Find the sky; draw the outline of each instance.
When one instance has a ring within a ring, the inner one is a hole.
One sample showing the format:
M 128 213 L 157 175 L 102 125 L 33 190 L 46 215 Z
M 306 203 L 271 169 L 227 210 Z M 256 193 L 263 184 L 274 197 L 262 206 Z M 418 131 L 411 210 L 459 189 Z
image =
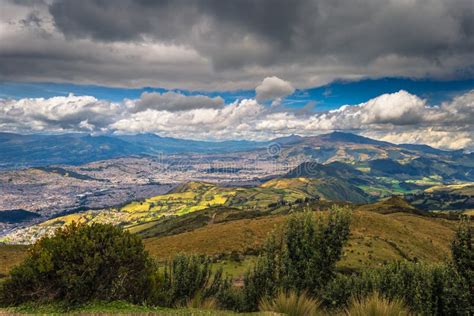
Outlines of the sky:
M 474 3 L 470 0 L 235 0 L 231 1 L 213 0 L 134 0 L 0 0 L 0 132 L 35 133 L 87 132 L 92 134 L 115 133 L 155 133 L 163 136 L 212 140 L 235 139 L 265 140 L 290 134 L 313 135 L 340 130 L 397 143 L 423 143 L 443 149 L 474 149 Z

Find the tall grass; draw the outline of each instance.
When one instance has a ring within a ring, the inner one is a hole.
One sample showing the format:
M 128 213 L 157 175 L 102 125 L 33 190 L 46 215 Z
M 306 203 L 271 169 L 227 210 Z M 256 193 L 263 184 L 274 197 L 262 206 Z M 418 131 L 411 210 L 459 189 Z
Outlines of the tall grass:
M 259 308 L 262 311 L 272 312 L 284 314 L 290 316 L 311 316 L 322 315 L 320 308 L 321 302 L 308 296 L 306 293 L 297 294 L 296 292 L 291 291 L 289 292 L 279 291 L 275 298 L 272 299 L 264 298 L 260 301 Z
M 353 298 L 350 303 L 349 307 L 346 311 L 347 316 L 406 316 L 410 314 L 402 301 L 397 299 L 395 300 L 389 300 L 381 296 L 379 293 L 376 292 L 371 295 L 361 299 L 359 298 Z
M 203 297 L 202 293 L 198 292 L 194 297 L 187 301 L 186 305 L 184 307 L 197 309 L 216 310 L 218 309 L 218 305 L 216 299 L 212 297 L 206 297 L 208 298 Z

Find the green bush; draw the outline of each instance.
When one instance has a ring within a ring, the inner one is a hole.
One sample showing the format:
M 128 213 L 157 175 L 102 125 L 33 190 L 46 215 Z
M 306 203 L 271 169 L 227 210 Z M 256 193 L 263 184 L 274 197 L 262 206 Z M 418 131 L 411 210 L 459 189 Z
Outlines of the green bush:
M 411 263 L 394 263 L 377 270 L 368 270 L 358 275 L 348 276 L 339 276 L 333 279 L 326 287 L 322 297 L 327 306 L 337 308 L 347 305 L 351 296 L 364 297 L 376 292 L 390 299 L 402 299 L 410 310 L 416 313 L 424 315 L 467 315 L 473 312 L 469 294 L 469 287 L 465 279 L 450 265 L 439 265 L 435 266 Z
M 255 264 L 253 268 L 244 275 L 244 286 L 242 296 L 243 307 L 238 308 L 245 311 L 254 311 L 257 309 L 259 300 L 264 297 L 272 297 L 274 296 L 279 285 L 278 275 L 278 271 L 281 267 L 280 249 L 278 249 L 275 240 L 275 235 L 271 235 L 267 240 L 262 253 Z
M 473 236 L 473 228 L 468 217 L 462 217 L 457 230 L 451 246 L 453 262 L 457 270 L 467 279 L 474 279 L 474 259 Z
M 246 311 L 245 306 L 244 293 L 242 289 L 237 287 L 231 286 L 230 280 L 227 280 L 225 284 L 221 288 L 221 290 L 216 293 L 216 298 L 219 306 L 223 309 L 229 310 L 233 310 L 239 312 Z
M 287 290 L 303 291 L 304 290 L 315 295 L 333 277 L 336 263 L 341 257 L 343 247 L 349 236 L 349 213 L 339 210 L 331 210 L 327 221 L 310 213 L 298 214 L 290 217 L 287 223 L 286 231 L 283 237 L 283 248 L 281 276 L 283 288 Z
M 316 217 L 314 213 L 308 212 L 292 214 L 289 218 L 281 233 L 276 232 L 269 237 L 257 262 L 253 269 L 246 274 L 244 281 L 244 310 L 256 310 L 259 300 L 265 297 L 273 297 L 280 288 L 286 291 L 294 291 L 298 293 L 304 291 L 311 295 L 316 296 L 333 277 L 336 263 L 341 257 L 343 245 L 348 240 L 350 216 L 346 210 L 334 209 L 329 212 L 328 218 L 324 219 L 320 216 Z
M 43 302 L 61 301 L 72 304 L 95 300 L 111 301 L 116 300 L 124 300 L 135 303 L 145 301 L 152 285 L 150 277 L 154 268 L 140 238 L 111 225 L 94 224 L 90 225 L 79 225 L 74 223 L 62 229 L 58 230 L 54 236 L 42 238 L 32 246 L 29 256 L 24 262 L 12 270 L 11 275 L 3 284 L 1 294 L 1 301 L 7 305 L 16 305 L 26 302 Z
M 474 258 L 473 235 L 473 228 L 468 217 L 462 217 L 451 247 L 453 260 L 453 264 L 457 271 L 466 281 L 470 289 L 471 301 L 474 301 Z
M 156 305 L 172 307 L 177 306 L 185 306 L 194 301 L 195 303 L 207 301 L 212 297 L 218 295 L 225 287 L 229 287 L 230 283 L 222 277 L 222 270 L 218 270 L 214 274 L 211 270 L 210 259 L 207 257 L 194 255 L 188 256 L 180 254 L 176 256 L 166 264 L 162 271 L 159 271 L 155 277 L 156 286 L 153 295 L 153 301 Z
M 337 274 L 326 286 L 320 295 L 320 299 L 321 298 L 325 307 L 332 310 L 339 309 L 345 307 L 348 303 L 349 299 L 352 297 L 353 293 L 366 293 L 359 288 L 365 288 L 364 280 L 358 276 L 352 275 Z

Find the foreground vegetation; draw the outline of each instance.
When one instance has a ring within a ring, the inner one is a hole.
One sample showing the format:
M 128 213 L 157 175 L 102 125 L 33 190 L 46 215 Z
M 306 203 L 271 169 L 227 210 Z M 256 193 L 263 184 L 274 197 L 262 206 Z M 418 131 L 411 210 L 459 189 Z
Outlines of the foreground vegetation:
M 93 315 L 99 315 L 117 314 L 126 315 L 132 314 L 143 315 L 188 315 L 205 316 L 220 315 L 246 315 L 246 313 L 239 313 L 228 311 L 191 308 L 169 308 L 133 304 L 123 301 L 103 302 L 95 301 L 86 304 L 75 306 L 70 306 L 59 303 L 45 304 L 39 304 L 35 303 L 25 304 L 16 307 L 0 308 L 0 315 L 7 314 L 50 314 Z M 258 316 L 257 312 L 250 315 Z
M 427 315 L 465 315 L 473 312 L 473 272 L 472 225 L 466 220 L 461 222 L 451 247 L 453 260 L 435 265 L 411 261 L 389 263 L 381 267 L 346 273 L 338 272 L 337 266 L 344 254 L 344 247 L 349 239 L 352 216 L 348 210 L 334 209 L 327 213 L 297 212 L 291 215 L 267 238 L 257 259 L 245 273 L 243 282 L 239 287 L 219 268 L 215 269 L 209 256 L 179 254 L 160 264 L 151 259 L 139 237 L 114 226 L 98 224 L 86 225 L 73 224 L 56 232 L 55 236 L 43 238 L 32 247 L 28 256 L 2 283 L 0 293 L 1 304 L 10 311 L 27 312 L 32 310 L 93 312 L 102 309 L 144 312 L 166 312 L 168 307 L 184 313 L 196 311 L 204 313 L 208 310 L 231 310 L 235 312 L 273 311 L 296 315 L 333 314 L 368 315 L 374 311 L 382 311 L 389 316 L 393 311 L 398 315 L 413 313 Z

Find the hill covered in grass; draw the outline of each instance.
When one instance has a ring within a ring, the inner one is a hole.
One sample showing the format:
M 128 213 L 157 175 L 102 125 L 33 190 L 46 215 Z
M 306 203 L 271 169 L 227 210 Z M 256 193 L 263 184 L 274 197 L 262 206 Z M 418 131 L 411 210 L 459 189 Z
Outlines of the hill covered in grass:
M 425 211 L 451 213 L 454 215 L 474 209 L 474 185 L 471 181 L 467 183 L 441 184 L 433 186 L 423 191 L 406 195 L 405 197 L 411 204 L 417 208 Z
M 474 197 L 474 183 L 458 183 L 460 184 L 441 185 L 437 185 L 425 190 L 425 192 L 430 193 L 444 193 L 462 195 L 472 197 Z
M 426 212 L 419 211 L 400 196 L 391 196 L 393 197 L 383 199 L 374 203 L 370 204 L 362 205 L 357 208 L 357 210 L 364 211 L 369 211 L 376 212 L 381 214 L 402 213 L 408 213 L 413 214 L 426 215 Z
M 434 218 L 431 218 L 409 213 L 395 213 L 385 214 L 370 211 L 356 210 L 352 214 L 351 234 L 349 242 L 345 249 L 343 259 L 340 264 L 340 268 L 355 269 L 379 266 L 389 261 L 402 260 L 419 260 L 432 263 L 441 262 L 450 256 L 450 245 L 457 222 Z M 213 256 L 236 253 L 246 256 L 255 255 L 267 235 L 285 221 L 287 215 L 275 215 L 252 219 L 244 219 L 208 225 L 190 231 L 168 236 L 149 238 L 145 239 L 146 247 L 155 258 L 168 258 L 179 252 L 205 254 Z
M 27 255 L 27 251 L 28 247 L 21 245 L 10 245 L 0 244 L 0 279 L 7 276 L 11 269 L 13 267 L 19 264 L 25 259 Z
M 261 188 L 266 188 L 280 190 L 286 190 L 289 192 L 302 193 L 307 196 L 317 196 L 323 199 L 331 201 L 358 203 L 366 203 L 371 198 L 362 190 L 343 179 L 332 177 L 324 177 L 312 178 L 298 177 L 296 178 L 277 178 L 262 184 Z

